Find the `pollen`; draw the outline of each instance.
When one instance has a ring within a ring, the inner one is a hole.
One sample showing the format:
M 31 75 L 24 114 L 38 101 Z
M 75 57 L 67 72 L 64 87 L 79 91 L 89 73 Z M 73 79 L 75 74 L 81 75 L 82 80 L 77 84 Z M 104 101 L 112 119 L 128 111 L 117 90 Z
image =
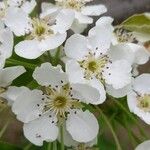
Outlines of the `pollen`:
M 32 29 L 28 36 L 27 35 L 27 39 L 36 39 L 40 41 L 43 40 L 48 36 L 52 35 L 53 33 L 52 28 L 51 30 L 51 26 L 55 23 L 53 22 L 50 23 L 50 20 L 45 19 L 33 18 L 31 23 L 32 27 Z
M 64 8 L 68 8 L 73 9 L 77 11 L 81 11 L 81 10 L 85 5 L 86 3 L 92 1 L 92 0 L 87 1 L 83 0 L 55 0 L 57 5 L 63 7 Z
M 72 93 L 72 89 L 69 84 L 65 84 L 67 85 L 62 85 L 64 86 L 54 88 L 50 87 L 45 87 L 45 93 L 47 98 L 45 99 L 44 100 L 44 107 L 43 112 L 50 111 L 57 116 L 58 120 L 61 118 L 66 119 L 67 115 L 71 112 L 70 111 L 74 110 L 79 109 L 83 106 L 82 105 L 79 101 L 79 100 L 72 97 L 73 96 Z
M 101 76 L 104 68 L 106 68 L 108 63 L 109 63 L 109 59 L 108 56 L 104 55 L 98 56 L 100 57 L 95 57 L 95 54 L 89 53 L 88 57 L 87 55 L 86 58 L 84 60 L 79 62 L 80 66 L 84 69 L 84 77 L 87 79 L 89 79 L 93 77 L 94 75 L 97 79 L 101 79 L 103 77 Z
M 150 94 L 144 94 L 143 96 L 139 96 L 137 97 L 138 101 L 138 107 L 145 111 L 146 112 L 150 112 Z

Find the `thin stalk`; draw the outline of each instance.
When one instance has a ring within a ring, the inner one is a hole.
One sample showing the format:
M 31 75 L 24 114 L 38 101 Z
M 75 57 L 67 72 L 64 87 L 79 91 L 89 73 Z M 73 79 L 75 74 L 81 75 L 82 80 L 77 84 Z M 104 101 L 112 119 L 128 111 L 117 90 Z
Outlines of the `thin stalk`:
M 17 60 L 12 59 L 8 59 L 6 62 L 6 64 L 11 65 L 20 65 L 25 67 L 26 68 L 34 70 L 36 66 L 36 65 L 30 63 Z
M 117 136 L 108 118 L 107 117 L 98 106 L 95 106 L 96 109 L 100 114 L 101 115 L 108 126 L 112 134 L 116 144 L 117 150 L 122 150 L 122 149 Z
M 64 150 L 64 129 L 63 125 L 64 124 L 60 125 L 60 132 L 61 144 L 61 150 Z
M 148 139 L 147 134 L 146 136 L 145 132 L 141 127 L 136 119 L 135 117 L 134 119 L 134 117 L 122 104 L 116 100 L 113 101 L 128 115 L 128 118 L 129 116 L 131 120 L 135 122 L 135 123 L 139 129 L 140 133 L 147 139 Z
M 53 150 L 57 150 L 57 141 L 54 141 L 53 144 Z
M 6 123 L 0 131 L 0 139 L 2 137 L 6 130 L 9 124 L 9 121 L 6 122 Z
M 47 147 L 47 150 L 52 150 L 52 143 L 49 143 Z
M 22 149 L 24 150 L 29 150 L 31 148 L 32 144 L 30 142 L 29 144 L 25 146 L 26 147 Z

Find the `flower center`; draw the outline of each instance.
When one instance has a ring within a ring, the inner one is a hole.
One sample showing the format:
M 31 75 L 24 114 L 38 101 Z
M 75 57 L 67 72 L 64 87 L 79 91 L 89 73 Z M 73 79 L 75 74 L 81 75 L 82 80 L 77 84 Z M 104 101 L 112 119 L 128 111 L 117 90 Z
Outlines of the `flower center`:
M 50 20 L 46 19 L 42 19 L 34 18 L 33 20 L 32 18 L 31 26 L 32 24 L 32 28 L 28 36 L 27 35 L 27 39 L 36 39 L 40 41 L 44 39 L 48 36 L 49 36 L 53 34 L 52 28 L 51 30 L 51 26 L 55 23 L 53 22 L 50 23 Z
M 117 38 L 117 41 L 120 42 L 125 42 L 138 43 L 137 39 L 134 37 L 132 33 L 127 30 L 126 30 L 122 28 L 116 28 L 115 31 L 114 31 Z
M 66 106 L 67 102 L 67 98 L 62 96 L 59 96 L 55 98 L 54 101 L 54 106 L 58 108 L 64 108 Z
M 87 1 L 83 0 L 66 0 L 58 1 L 60 0 L 55 0 L 57 5 L 62 7 L 67 8 L 73 9 L 77 11 L 80 11 L 83 6 L 84 8 L 84 5 L 88 2 L 92 0 Z
M 87 55 L 86 58 L 86 59 L 82 61 L 79 62 L 80 66 L 84 69 L 84 76 L 86 79 L 90 79 L 94 77 L 95 76 L 96 78 L 101 80 L 102 78 L 102 74 L 103 70 L 107 65 L 109 61 L 109 60 L 108 56 L 100 54 L 102 55 L 96 58 L 95 55 L 96 54 L 89 53 L 88 57 Z
M 91 61 L 90 63 L 89 61 L 88 68 L 89 70 L 93 72 L 95 72 L 98 66 L 97 67 L 97 62 L 95 61 Z
M 52 114 L 56 115 L 58 119 L 61 118 L 66 118 L 69 113 L 73 110 L 82 108 L 82 106 L 78 99 L 74 98 L 73 99 L 72 89 L 69 84 L 64 85 L 59 87 L 57 85 L 56 88 L 49 87 L 45 87 L 44 94 L 45 92 L 46 97 L 47 98 L 43 99 L 42 108 L 43 106 L 43 112 L 50 111 L 51 111 Z M 38 104 L 38 107 L 40 107 L 40 104 Z
M 137 100 L 138 98 L 138 107 L 142 109 L 146 112 L 150 112 L 150 95 L 148 94 L 143 95 L 145 96 L 138 96 Z

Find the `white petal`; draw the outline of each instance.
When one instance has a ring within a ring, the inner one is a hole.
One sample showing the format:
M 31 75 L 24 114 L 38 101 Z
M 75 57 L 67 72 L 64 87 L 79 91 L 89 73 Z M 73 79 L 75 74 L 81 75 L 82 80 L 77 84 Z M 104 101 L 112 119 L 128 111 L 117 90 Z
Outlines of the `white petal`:
M 20 87 L 10 86 L 5 93 L 1 95 L 1 96 L 7 100 L 10 105 L 14 104 L 13 103 L 17 98 L 21 93 L 22 95 L 22 91 L 23 92 L 28 88 L 24 87 Z
M 13 67 L 8 67 L 0 70 L 0 86 L 5 87 L 11 84 L 14 79 L 15 79 L 26 71 L 24 67 L 20 66 L 15 66 Z
M 75 12 L 75 17 L 78 21 L 79 23 L 84 24 L 89 24 L 93 23 L 93 19 L 92 18 L 82 14 L 83 13 L 77 12 Z
M 99 99 L 98 97 L 97 101 L 96 101 L 91 104 L 99 105 L 97 104 L 102 104 L 106 99 L 106 92 L 102 83 L 98 80 L 94 78 L 88 83 L 92 86 L 92 87 L 97 89 L 99 93 Z
M 13 39 L 13 33 L 7 28 L 0 30 L 0 43 L 1 41 L 0 48 L 0 55 L 3 55 L 4 58 L 8 58 L 12 55 L 13 47 L 13 42 L 14 44 Z
M 135 59 L 134 54 L 130 48 L 128 44 L 117 44 L 116 46 L 112 46 L 108 52 L 109 56 L 113 62 L 114 61 L 124 59 L 125 59 L 132 65 L 134 62 L 134 57 Z
M 64 135 L 64 142 L 65 146 L 70 147 L 72 146 L 75 147 L 79 144 L 77 141 L 73 140 L 71 136 L 66 129 L 65 127 L 63 134 L 64 132 L 63 137 Z M 61 140 L 60 136 L 61 136 L 59 133 L 58 139 L 61 144 Z
M 89 34 L 89 39 L 88 37 L 90 48 L 93 50 L 97 49 L 98 52 L 106 53 L 107 51 L 110 47 L 112 35 L 112 30 L 111 26 L 107 27 L 108 26 L 97 26 L 95 27 L 90 30 L 88 36 Z
M 79 23 L 80 22 L 76 19 L 75 19 L 71 27 L 71 30 L 75 33 L 81 33 L 86 29 L 88 25 L 87 24 L 83 24 Z
M 81 12 L 83 15 L 92 16 L 98 16 L 106 12 L 107 12 L 107 8 L 103 5 L 92 5 L 90 6 L 86 6 L 82 8 Z
M 12 107 L 12 111 L 17 115 L 17 119 L 25 123 L 27 123 L 37 118 L 39 118 L 39 114 L 43 113 L 42 112 L 42 108 L 41 110 L 39 106 L 37 106 L 37 104 L 41 104 L 43 96 L 43 92 L 39 90 L 32 90 L 32 91 L 26 88 L 16 99 L 14 102 Z
M 21 9 L 23 9 L 26 13 L 30 14 L 32 12 L 36 5 L 36 1 L 34 0 L 30 0 L 32 1 L 27 1 L 22 5 Z
M 35 40 L 24 40 L 26 41 L 22 41 L 15 46 L 15 51 L 18 56 L 29 59 L 35 59 L 42 55 L 44 52 L 43 53 L 39 47 L 39 42 Z
M 87 83 L 72 83 L 71 85 L 74 91 L 75 92 L 76 92 L 76 95 L 74 95 L 75 93 L 73 94 L 74 96 L 72 97 L 76 98 L 80 98 L 78 99 L 81 100 L 83 102 L 89 104 L 87 103 L 96 104 L 100 102 L 102 103 L 103 101 L 103 99 L 101 99 L 100 94 L 103 92 L 98 90 L 101 88 L 97 89 L 99 87 L 96 87 L 93 83 L 93 86 L 91 82 L 91 84 Z
M 25 137 L 32 143 L 39 146 L 42 146 L 44 141 L 52 142 L 53 141 L 57 139 L 58 133 L 58 127 L 54 124 L 51 123 L 51 119 L 46 115 L 43 116 L 38 119 L 32 121 L 28 123 L 24 124 L 23 129 Z
M 58 33 L 57 34 L 53 34 L 50 36 L 49 36 L 40 42 L 39 43 L 39 47 L 43 52 L 54 49 L 58 47 L 65 41 L 67 36 L 66 32 L 62 34 Z
M 68 57 L 73 58 L 79 60 L 83 58 L 88 52 L 87 44 L 87 40 L 86 37 L 83 36 L 78 34 L 75 34 L 73 35 L 66 41 L 64 49 L 67 56 Z
M 71 26 L 74 20 L 75 15 L 74 12 L 68 9 L 64 9 L 60 11 L 58 15 L 57 15 L 55 19 L 56 19 L 56 23 L 53 27 L 52 25 L 52 29 L 56 32 L 63 33 L 70 29 Z
M 131 43 L 126 43 L 128 44 L 124 43 L 126 44 L 119 44 L 115 46 L 112 46 L 109 52 L 110 58 L 113 60 L 119 60 L 124 59 L 129 60 L 127 61 L 131 63 L 131 65 L 135 63 L 136 64 L 142 64 L 146 63 L 149 59 L 150 55 L 142 45 L 139 45 Z
M 144 73 L 146 74 L 142 74 L 136 78 L 135 79 L 133 85 L 134 90 L 142 94 L 149 94 L 150 92 L 150 74 L 146 73 L 148 74 Z
M 12 31 L 14 32 L 16 36 L 20 36 L 25 35 L 25 34 L 27 31 L 27 29 L 31 29 L 31 26 L 29 24 L 30 20 L 27 14 L 28 13 L 25 13 L 22 9 L 11 7 L 10 6 L 7 10 L 5 19 L 5 23 L 11 30 Z
M 97 121 L 94 115 L 88 111 L 82 112 L 83 111 L 78 111 L 77 114 L 74 114 L 74 113 L 69 116 L 68 117 L 67 121 L 66 122 L 66 126 L 67 130 L 71 135 L 73 139 L 81 143 L 83 142 L 85 143 L 90 141 L 94 139 L 97 135 L 99 130 L 99 126 Z
M 113 88 L 118 89 L 122 88 L 127 85 L 131 82 L 131 69 L 132 69 L 130 64 L 125 60 L 119 60 L 117 61 L 116 61 L 111 64 L 110 63 L 109 69 L 105 69 L 103 73 L 103 78 L 104 78 L 106 83 L 110 85 L 112 85 Z
M 128 85 L 122 88 L 118 89 L 116 89 L 109 85 L 106 85 L 106 90 L 108 94 L 116 98 L 120 98 L 126 96 L 131 90 L 131 84 Z
M 128 44 L 131 49 L 133 52 L 135 56 L 135 58 L 134 63 L 139 64 L 144 64 L 150 60 L 150 53 L 146 50 L 144 46 L 136 44 L 130 43 Z
M 68 60 L 66 63 L 66 72 L 69 78 L 69 81 L 73 83 L 83 82 L 81 81 L 85 79 L 83 78 L 84 76 L 84 71 L 80 66 L 78 62 L 74 60 Z
M 96 25 L 97 26 L 111 25 L 114 19 L 112 17 L 108 16 L 104 16 L 102 17 L 101 17 L 97 20 Z
M 33 74 L 33 77 L 40 85 L 45 86 L 50 86 L 48 85 L 54 86 L 52 87 L 59 86 L 61 83 L 62 85 L 61 81 L 63 81 L 63 84 L 69 83 L 68 82 L 68 81 L 66 73 L 63 72 L 61 68 L 61 66 L 60 66 L 55 67 L 53 66 L 49 63 L 43 63 L 41 66 L 36 68 Z
M 150 148 L 150 140 L 146 140 L 148 141 L 145 141 L 139 145 L 137 146 L 135 150 L 149 150 Z

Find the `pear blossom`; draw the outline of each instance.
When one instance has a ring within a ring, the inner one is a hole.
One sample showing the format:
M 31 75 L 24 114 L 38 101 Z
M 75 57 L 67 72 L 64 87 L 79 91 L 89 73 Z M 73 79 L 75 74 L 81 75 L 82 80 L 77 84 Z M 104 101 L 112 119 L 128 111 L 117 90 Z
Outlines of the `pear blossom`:
M 5 1 L 1 1 L 0 4 L 0 17 L 1 21 L 4 21 L 5 23 L 5 18 L 7 11 L 9 8 L 13 9 L 18 8 L 25 12 L 25 13 L 30 14 L 32 12 L 36 5 L 36 1 L 34 0 L 29 1 L 31 0 L 3 0 Z
M 54 9 L 58 9 L 59 10 L 64 9 L 68 9 L 73 10 L 71 11 L 75 13 L 75 16 L 74 21 L 71 28 L 74 32 L 79 33 L 83 32 L 87 25 L 93 23 L 93 18 L 90 16 L 98 16 L 106 12 L 107 10 L 107 8 L 103 5 L 99 4 L 95 5 L 87 5 L 88 3 L 94 1 L 92 0 L 55 0 L 55 4 L 47 3 L 42 3 L 42 9 L 46 9 L 48 13 L 49 12 Z
M 66 32 L 70 27 L 73 21 L 74 15 L 70 10 L 63 10 L 58 13 L 57 10 L 53 10 L 50 14 L 43 12 L 40 14 L 39 18 L 32 18 L 30 17 L 25 13 L 21 10 L 16 8 L 17 9 L 9 9 L 7 14 L 6 17 L 6 25 L 14 32 L 16 36 L 20 36 L 25 35 L 25 40 L 24 40 L 20 42 L 15 46 L 15 50 L 16 54 L 22 57 L 29 59 L 34 59 L 38 57 L 44 53 L 46 51 L 54 49 L 58 47 L 65 41 L 67 34 Z
M 148 141 L 145 141 L 137 146 L 135 149 L 136 150 L 149 150 L 150 146 L 150 140 L 146 140 Z
M 13 34 L 10 30 L 10 29 L 4 27 L 4 25 L 0 26 L 0 68 L 1 70 L 4 66 L 5 62 L 5 60 L 8 58 L 12 55 L 13 47 L 13 42 L 14 44 L 13 39 Z
M 116 59 L 111 59 L 112 55 L 111 54 L 111 43 L 113 31 L 113 27 L 111 26 L 112 18 L 108 17 L 103 17 L 98 20 L 98 21 L 96 26 L 89 31 L 88 37 L 79 34 L 75 34 L 73 35 L 67 40 L 64 48 L 66 55 L 69 59 L 66 63 L 66 71 L 69 75 L 70 81 L 74 83 L 86 83 L 90 85 L 93 84 L 98 84 L 100 85 L 96 87 L 99 88 L 100 95 L 101 95 L 105 95 L 103 90 L 106 86 L 110 86 L 117 90 L 119 90 L 131 83 L 131 66 L 126 59 L 114 60 Z M 103 100 L 101 102 L 106 98 L 103 96 Z
M 131 112 L 132 112 L 138 116 L 145 122 L 148 124 L 150 124 L 150 74 L 148 74 L 144 73 L 146 74 L 141 74 L 141 75 L 135 78 L 132 84 L 132 90 L 128 93 L 127 98 L 128 105 Z
M 44 141 L 50 142 L 56 140 L 58 137 L 58 129 L 61 124 L 65 126 L 65 130 L 69 133 L 74 140 L 78 142 L 85 143 L 90 141 L 96 138 L 99 128 L 98 123 L 95 117 L 92 113 L 87 110 L 84 111 L 82 110 L 83 106 L 82 102 L 85 103 L 95 103 L 98 99 L 96 89 L 86 86 L 78 86 L 80 91 L 76 91 L 76 84 L 70 84 L 67 74 L 63 72 L 60 66 L 53 67 L 50 63 L 45 63 L 36 68 L 33 74 L 33 78 L 42 86 L 40 91 L 36 89 L 32 90 L 27 88 L 22 91 L 18 96 L 13 99 L 12 110 L 17 116 L 20 121 L 24 122 L 23 128 L 25 137 L 31 142 L 37 145 L 41 146 Z
M 10 84 L 11 86 L 12 81 L 14 80 L 26 71 L 24 68 L 25 67 L 19 66 L 12 66 L 14 67 L 9 67 L 1 69 L 0 70 L 0 100 L 3 100 L 8 98 L 6 97 L 11 97 L 12 100 L 13 98 L 14 97 L 8 95 L 10 95 L 9 93 L 11 92 L 7 93 L 9 90 L 8 91 Z M 14 94 L 16 94 L 15 92 Z
M 115 30 L 116 37 L 116 41 L 113 40 L 113 45 L 115 46 L 112 46 L 113 51 L 111 51 L 115 53 L 115 54 L 112 54 L 115 59 L 120 59 L 124 58 L 129 60 L 128 61 L 134 66 L 135 65 L 140 65 L 144 64 L 148 61 L 150 57 L 150 53 L 147 51 L 146 47 L 143 42 L 142 44 L 143 38 L 140 42 L 138 37 L 133 34 L 133 32 L 130 32 L 124 29 L 120 28 Z M 144 36 L 143 34 L 139 33 L 137 33 L 137 35 L 141 35 L 146 41 L 145 42 L 149 40 L 150 38 L 149 36 Z M 115 56 L 116 53 L 119 54 Z

